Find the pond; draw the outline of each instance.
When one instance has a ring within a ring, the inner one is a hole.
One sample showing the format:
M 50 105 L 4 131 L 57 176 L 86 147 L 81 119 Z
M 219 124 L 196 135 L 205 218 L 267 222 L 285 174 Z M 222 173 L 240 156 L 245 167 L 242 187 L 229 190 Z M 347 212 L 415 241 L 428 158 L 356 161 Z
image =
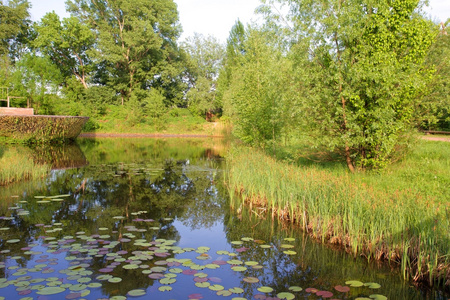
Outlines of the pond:
M 227 145 L 225 141 L 216 139 L 79 139 L 77 144 L 55 147 L 33 149 L 35 162 L 51 164 L 53 169 L 47 178 L 0 187 L 0 299 L 237 299 L 448 299 L 442 290 L 420 290 L 403 281 L 397 269 L 356 258 L 313 241 L 296 229 L 272 219 L 259 209 L 242 207 L 239 203 L 231 203 L 223 178 Z

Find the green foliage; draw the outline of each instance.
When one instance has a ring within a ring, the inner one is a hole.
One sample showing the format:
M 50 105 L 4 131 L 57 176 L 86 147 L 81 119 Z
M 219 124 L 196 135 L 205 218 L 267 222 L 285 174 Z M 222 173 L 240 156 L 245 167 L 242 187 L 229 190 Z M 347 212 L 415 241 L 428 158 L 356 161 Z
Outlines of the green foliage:
M 186 75 L 188 79 L 190 88 L 186 95 L 188 103 L 187 104 L 192 113 L 204 117 L 206 113 L 220 110 L 222 107 L 220 103 L 216 101 L 216 94 L 217 80 L 224 55 L 224 51 L 223 47 L 218 40 L 211 36 L 205 37 L 199 34 L 195 34 L 194 36 L 187 39 L 182 45 L 183 49 L 187 54 L 186 64 L 187 68 Z
M 0 145 L 0 186 L 9 184 L 10 183 L 24 180 L 41 178 L 47 175 L 50 170 L 50 165 L 46 164 L 38 164 L 34 162 L 30 149 L 19 147 L 8 147 L 4 149 Z
M 316 147 L 325 147 L 330 151 L 340 152 L 345 159 L 350 170 L 356 167 L 365 168 L 383 168 L 397 155 L 400 146 L 405 145 L 414 117 L 414 102 L 425 91 L 429 76 L 421 67 L 425 56 L 432 42 L 433 36 L 433 25 L 419 14 L 421 4 L 414 0 L 402 1 L 380 1 L 376 3 L 369 1 L 358 2 L 324 1 L 319 4 L 314 1 L 288 1 L 280 0 L 279 3 L 288 3 L 290 10 L 289 19 L 297 36 L 298 49 L 297 56 L 298 80 L 308 92 L 305 98 L 298 100 L 302 107 L 303 120 L 309 125 L 312 138 Z
M 266 43 L 271 32 L 264 32 L 255 28 L 249 28 L 245 35 L 245 40 L 239 46 L 242 50 L 230 61 L 231 65 L 226 65 L 225 69 L 229 70 L 230 78 L 226 92 L 223 96 L 224 105 L 226 109 L 225 113 L 232 118 L 236 135 L 242 140 L 250 144 L 264 147 L 279 140 L 288 123 L 288 114 L 290 100 L 287 96 L 288 86 L 291 75 L 291 64 L 275 45 Z M 230 45 L 228 49 L 236 49 Z M 229 50 L 232 54 L 237 52 Z M 221 75 L 226 76 L 226 71 Z
M 75 17 L 65 18 L 61 21 L 55 12 L 51 12 L 46 14 L 39 23 L 35 23 L 34 28 L 36 35 L 35 39 L 31 43 L 33 47 L 37 49 L 43 54 L 49 57 L 58 68 L 63 76 L 68 79 L 73 75 L 81 82 L 85 89 L 87 89 L 87 81 L 89 73 L 93 70 L 92 62 L 89 53 L 93 46 L 95 41 L 95 36 L 87 25 L 82 23 Z
M 179 53 L 175 42 L 180 33 L 176 4 L 171 0 L 155 1 L 137 0 L 115 0 L 109 1 L 73 0 L 67 2 L 69 11 L 81 21 L 95 31 L 98 40 L 95 49 L 95 54 L 92 58 L 98 62 L 101 71 L 109 76 L 98 76 L 106 81 L 101 84 L 107 84 L 115 89 L 122 96 L 122 104 L 131 97 L 135 89 L 147 89 L 151 87 L 162 87 L 172 89 L 177 76 L 181 71 L 179 64 Z M 177 98 L 176 91 L 170 90 L 171 98 Z
M 416 123 L 419 128 L 427 130 L 445 130 L 450 131 L 450 85 L 448 79 L 450 75 L 450 37 L 448 28 L 450 19 L 445 23 L 440 24 L 440 29 L 436 39 L 427 56 L 425 63 L 430 72 L 434 71 L 434 75 L 428 88 L 427 94 L 417 102 L 416 107 L 417 120 Z
M 14 44 L 19 42 L 21 37 L 25 35 L 28 28 L 29 21 L 29 14 L 28 10 L 31 4 L 26 0 L 8 0 L 7 4 L 3 4 L 3 1 L 0 1 L 0 56 L 9 55 L 12 57 L 16 56 L 13 50 L 18 46 Z
M 57 97 L 56 95 L 59 90 L 59 85 L 62 79 L 61 75 L 58 69 L 48 58 L 38 56 L 31 54 L 27 54 L 17 63 L 14 69 L 14 73 L 11 79 L 11 88 L 15 96 L 20 96 L 24 98 L 14 99 L 14 103 L 12 105 L 16 107 L 26 107 L 27 103 L 34 108 L 36 114 L 52 114 L 53 110 L 52 106 L 53 102 Z
M 40 143 L 66 141 L 66 140 L 75 139 L 81 131 L 88 118 L 84 117 L 69 117 L 47 116 L 26 116 L 0 115 L 0 136 L 3 137 L 12 142 L 31 143 Z
M 340 244 L 356 255 L 366 255 L 370 261 L 373 257 L 386 258 L 401 265 L 404 272 L 409 274 L 416 280 L 429 280 L 433 282 L 445 282 L 450 262 L 448 255 L 448 228 L 450 220 L 448 216 L 449 186 L 448 175 L 450 164 L 446 143 L 423 142 L 418 145 L 412 156 L 400 164 L 376 173 L 363 173 L 349 174 L 342 169 L 333 171 L 312 165 L 303 165 L 297 166 L 276 160 L 257 150 L 239 147 L 233 150 L 227 155 L 227 184 L 230 190 L 230 194 L 239 193 L 242 201 L 250 201 L 254 205 L 265 207 L 268 214 L 277 215 L 281 218 L 297 224 L 313 236 L 325 242 Z

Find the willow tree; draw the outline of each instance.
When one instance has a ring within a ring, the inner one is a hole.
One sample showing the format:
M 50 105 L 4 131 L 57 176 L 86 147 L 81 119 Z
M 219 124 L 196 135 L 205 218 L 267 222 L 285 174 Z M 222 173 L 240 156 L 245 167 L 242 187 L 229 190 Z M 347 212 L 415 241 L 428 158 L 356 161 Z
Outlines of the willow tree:
M 122 103 L 131 97 L 135 89 L 144 89 L 164 85 L 170 86 L 181 69 L 174 64 L 178 61 L 178 52 L 176 41 L 181 31 L 178 21 L 177 5 L 171 0 L 159 0 L 155 1 L 141 0 L 68 0 L 67 3 L 69 11 L 91 27 L 98 37 L 98 42 L 96 46 L 97 53 L 93 58 L 98 62 L 106 76 L 109 85 L 113 86 L 122 95 Z
M 289 7 L 289 16 L 285 20 L 296 39 L 297 47 L 302 50 L 297 53 L 299 73 L 299 83 L 307 89 L 310 95 L 300 100 L 304 103 L 302 111 L 316 146 L 324 146 L 332 151 L 342 153 L 351 172 L 358 168 L 377 168 L 385 166 L 395 155 L 412 125 L 414 102 L 425 88 L 427 75 L 422 69 L 423 60 L 432 42 L 434 32 L 431 22 L 424 19 L 421 13 L 422 3 L 416 0 L 279 0 L 270 2 L 261 10 L 270 16 L 273 5 L 277 2 Z

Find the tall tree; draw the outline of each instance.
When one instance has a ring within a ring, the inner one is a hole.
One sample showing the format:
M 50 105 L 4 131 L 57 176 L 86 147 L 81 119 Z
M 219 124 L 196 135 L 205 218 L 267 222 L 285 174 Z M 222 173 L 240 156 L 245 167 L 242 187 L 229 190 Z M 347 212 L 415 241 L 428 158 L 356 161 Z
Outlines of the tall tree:
M 67 0 L 68 10 L 83 22 L 90 25 L 98 36 L 98 47 L 95 59 L 107 66 L 107 71 L 111 86 L 115 87 L 122 97 L 122 103 L 131 96 L 135 89 L 152 87 L 163 84 L 170 86 L 177 72 L 177 68 L 172 63 L 178 59 L 178 51 L 176 41 L 180 33 L 180 27 L 178 23 L 177 5 L 171 0 L 159 0 L 155 1 L 141 0 Z
M 217 81 L 224 56 L 224 48 L 217 39 L 211 36 L 204 37 L 203 35 L 195 33 L 193 37 L 189 37 L 182 45 L 182 49 L 187 53 L 186 63 L 187 67 L 186 76 L 188 80 L 190 88 L 187 95 L 189 109 L 194 113 L 203 116 L 207 113 L 222 107 L 216 100 Z
M 25 43 L 27 32 L 30 22 L 28 9 L 31 6 L 27 0 L 14 0 L 6 1 L 0 0 L 0 78 L 0 84 L 5 85 L 9 80 L 11 68 L 15 60 L 18 56 L 23 44 Z
M 299 82 L 306 85 L 309 94 L 304 100 L 303 112 L 314 136 L 314 143 L 342 153 L 351 171 L 356 168 L 383 167 L 393 158 L 412 124 L 415 100 L 425 88 L 427 75 L 422 71 L 422 64 L 433 38 L 433 25 L 420 14 L 422 3 L 417 0 L 391 1 L 351 0 L 280 0 L 267 2 L 271 4 L 277 2 L 289 5 L 290 11 L 287 21 L 295 32 L 298 43 L 306 45 L 307 51 L 298 53 L 302 60 Z
M 449 32 L 450 18 L 444 23 L 439 24 L 439 32 L 426 58 L 426 67 L 434 72 L 433 79 L 428 87 L 426 95 L 417 102 L 416 109 L 417 121 L 419 128 L 423 129 L 432 130 L 440 129 L 450 131 L 450 84 L 449 80 L 450 74 L 450 36 Z
M 256 146 L 266 147 L 280 139 L 284 128 L 290 120 L 287 116 L 288 110 L 293 108 L 289 105 L 289 100 L 286 93 L 291 76 L 291 65 L 289 61 L 275 45 L 268 42 L 270 33 L 257 28 L 249 27 L 245 33 L 245 41 L 239 47 L 239 56 L 234 51 L 233 64 L 228 66 L 230 73 L 230 78 L 224 101 L 229 102 L 232 112 L 231 117 L 233 121 L 235 134 L 243 141 Z M 220 75 L 227 76 L 225 72 Z
M 52 12 L 46 14 L 39 23 L 35 24 L 34 28 L 36 32 L 36 37 L 31 44 L 42 53 L 50 58 L 60 70 L 62 75 L 67 78 L 74 76 L 78 79 L 86 90 L 88 87 L 87 76 L 93 69 L 92 61 L 89 56 L 89 50 L 91 50 L 95 42 L 95 36 L 88 26 L 80 22 L 76 17 L 64 18 L 62 22 L 56 13 Z

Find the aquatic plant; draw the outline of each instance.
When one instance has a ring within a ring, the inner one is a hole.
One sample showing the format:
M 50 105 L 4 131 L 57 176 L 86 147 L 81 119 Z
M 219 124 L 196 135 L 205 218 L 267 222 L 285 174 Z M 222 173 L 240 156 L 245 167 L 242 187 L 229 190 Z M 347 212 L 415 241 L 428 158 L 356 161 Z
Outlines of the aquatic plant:
M 266 208 L 271 215 L 299 225 L 314 237 L 328 243 L 341 245 L 354 255 L 364 255 L 367 259 L 388 260 L 401 266 L 404 277 L 431 283 L 449 284 L 450 274 L 449 240 L 448 231 L 450 224 L 450 203 L 443 198 L 414 193 L 407 189 L 397 190 L 379 190 L 359 183 L 349 174 L 336 175 L 328 171 L 313 167 L 299 167 L 278 161 L 255 149 L 240 147 L 230 151 L 227 160 L 227 171 L 226 182 L 232 194 L 238 195 L 244 202 Z
M 25 148 L 9 148 L 6 150 L 2 149 L 2 155 L 0 155 L 0 185 L 5 185 L 10 183 L 28 179 L 33 178 L 41 178 L 47 175 L 50 170 L 50 166 L 47 164 L 35 164 L 32 158 L 31 153 L 27 152 Z

